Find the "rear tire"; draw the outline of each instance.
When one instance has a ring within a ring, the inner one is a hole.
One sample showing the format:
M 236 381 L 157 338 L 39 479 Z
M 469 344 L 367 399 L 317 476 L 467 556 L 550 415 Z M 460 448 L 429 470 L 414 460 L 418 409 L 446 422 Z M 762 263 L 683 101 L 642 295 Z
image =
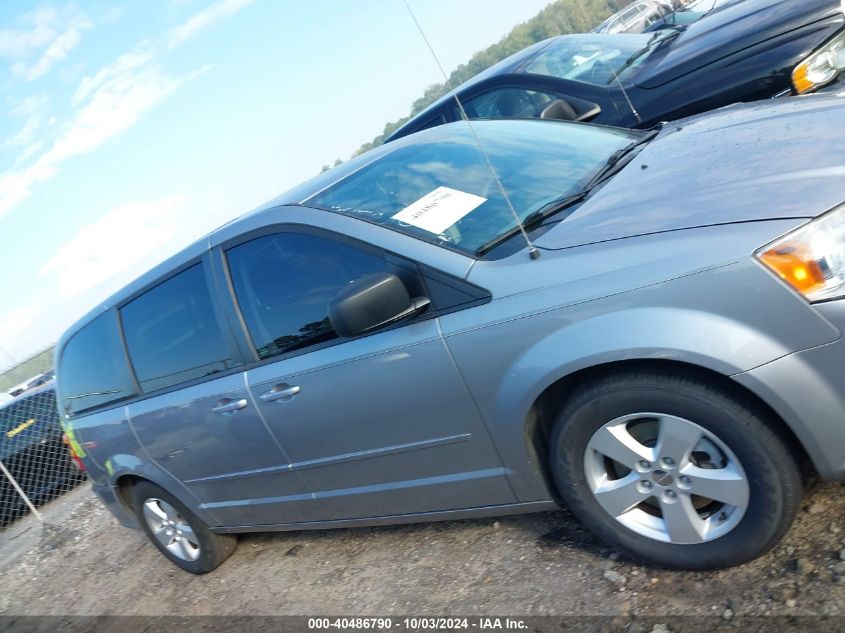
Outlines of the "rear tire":
M 560 495 L 582 522 L 602 539 L 640 559 L 668 568 L 693 569 L 723 568 L 750 561 L 772 548 L 785 535 L 798 509 L 802 492 L 800 475 L 794 459 L 767 412 L 754 401 L 694 371 L 668 371 L 636 369 L 605 374 L 572 395 L 558 416 L 550 440 L 550 463 Z
M 139 482 L 133 488 L 133 507 L 140 524 L 150 540 L 163 555 L 174 564 L 184 570 L 196 574 L 203 574 L 213 571 L 229 557 L 236 548 L 237 538 L 233 535 L 215 534 L 200 519 L 175 497 L 161 488 L 149 482 Z

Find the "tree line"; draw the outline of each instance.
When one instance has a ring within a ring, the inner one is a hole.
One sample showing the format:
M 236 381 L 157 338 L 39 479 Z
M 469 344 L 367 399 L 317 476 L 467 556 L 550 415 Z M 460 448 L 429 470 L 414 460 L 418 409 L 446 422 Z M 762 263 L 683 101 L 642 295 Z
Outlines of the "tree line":
M 422 96 L 415 100 L 408 115 L 398 120 L 386 123 L 381 134 L 358 148 L 352 156 L 356 156 L 382 144 L 385 139 L 402 125 L 449 91 L 449 86 L 456 87 L 501 60 L 539 41 L 562 34 L 589 32 L 608 17 L 631 2 L 631 0 L 556 0 L 531 19 L 517 25 L 499 41 L 476 53 L 464 64 L 459 65 L 449 76 L 449 83 L 443 82 L 428 86 Z M 331 165 L 323 165 L 322 172 L 330 169 Z M 337 159 L 333 166 L 341 164 L 343 160 Z

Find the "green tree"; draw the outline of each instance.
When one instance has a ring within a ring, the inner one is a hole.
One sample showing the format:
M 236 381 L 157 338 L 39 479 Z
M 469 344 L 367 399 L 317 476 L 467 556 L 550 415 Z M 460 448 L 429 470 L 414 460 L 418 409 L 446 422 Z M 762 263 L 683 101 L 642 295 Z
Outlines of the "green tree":
M 450 75 L 448 81 L 428 86 L 421 97 L 415 100 L 408 115 L 398 120 L 386 123 L 381 134 L 360 146 L 353 156 L 361 154 L 382 144 L 385 138 L 418 113 L 449 92 L 450 86 L 456 87 L 505 58 L 537 42 L 563 34 L 588 32 L 618 10 L 630 4 L 631 0 L 558 0 L 550 4 L 534 17 L 517 25 L 499 41 L 474 54 L 468 62 L 459 65 Z M 328 169 L 327 164 L 322 171 Z

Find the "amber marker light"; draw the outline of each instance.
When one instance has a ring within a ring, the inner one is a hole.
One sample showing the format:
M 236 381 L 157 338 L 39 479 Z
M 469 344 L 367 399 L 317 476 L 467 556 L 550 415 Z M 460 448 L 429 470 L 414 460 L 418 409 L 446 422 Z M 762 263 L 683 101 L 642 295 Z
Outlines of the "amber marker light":
M 761 253 L 759 259 L 790 285 L 803 294 L 810 292 L 823 286 L 825 282 L 824 276 L 817 262 L 812 260 L 806 248 L 800 245 L 782 244 Z
M 845 32 L 838 35 L 794 68 L 792 75 L 792 81 L 795 91 L 799 94 L 803 94 L 821 87 L 833 81 L 845 68 Z
M 817 84 L 809 79 L 808 75 L 810 71 L 809 67 L 807 63 L 802 63 L 794 69 L 792 76 L 792 80 L 795 91 L 799 94 L 803 94 L 809 92 L 815 88 Z
M 843 298 L 845 294 L 845 205 L 835 209 L 816 218 L 776 241 L 759 249 L 754 255 L 764 266 L 811 302 Z

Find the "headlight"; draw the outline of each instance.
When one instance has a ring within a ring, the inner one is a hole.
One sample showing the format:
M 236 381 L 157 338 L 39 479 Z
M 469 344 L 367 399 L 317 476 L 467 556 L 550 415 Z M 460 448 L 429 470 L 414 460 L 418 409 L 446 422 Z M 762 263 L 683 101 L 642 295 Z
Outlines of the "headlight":
M 756 258 L 811 302 L 826 300 L 845 296 L 845 205 L 817 218 L 771 244 L 763 247 L 755 253 Z
M 845 31 L 834 38 L 824 46 L 810 56 L 795 68 L 792 74 L 792 82 L 797 93 L 801 94 L 809 92 L 834 80 L 841 70 L 845 70 Z

